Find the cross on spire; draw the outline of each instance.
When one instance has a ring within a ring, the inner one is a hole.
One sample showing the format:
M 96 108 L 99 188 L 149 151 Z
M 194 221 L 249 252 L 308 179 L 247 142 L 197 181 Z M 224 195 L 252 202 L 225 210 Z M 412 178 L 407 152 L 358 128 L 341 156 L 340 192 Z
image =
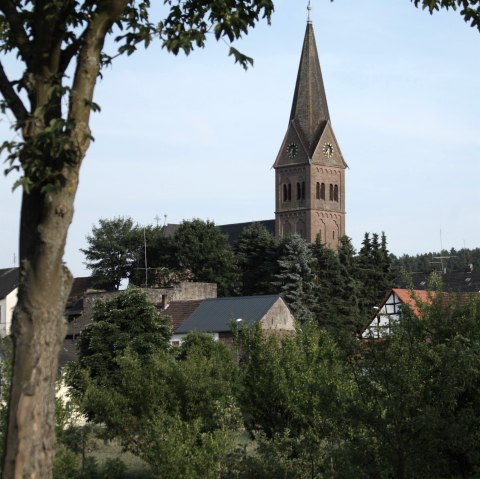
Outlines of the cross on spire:
M 310 23 L 311 23 L 310 13 L 312 9 L 310 0 L 308 1 L 307 10 L 307 22 Z

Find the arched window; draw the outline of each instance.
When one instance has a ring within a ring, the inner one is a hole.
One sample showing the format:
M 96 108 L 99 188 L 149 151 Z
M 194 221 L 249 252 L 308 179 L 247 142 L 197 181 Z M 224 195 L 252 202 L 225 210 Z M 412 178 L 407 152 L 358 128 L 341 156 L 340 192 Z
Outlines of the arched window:
M 297 200 L 300 200 L 301 198 L 301 186 L 299 182 L 297 182 Z
M 330 184 L 329 187 L 329 197 L 330 201 L 333 201 L 334 197 L 334 195 L 333 190 L 334 192 L 333 184 Z
M 288 199 L 288 192 L 287 185 L 285 184 L 283 184 L 283 200 L 285 203 Z
M 320 198 L 323 200 L 325 200 L 325 183 L 321 183 L 320 194 Z
M 335 185 L 334 188 L 334 201 L 338 202 L 339 198 L 338 200 L 338 185 Z
M 301 199 L 304 200 L 305 200 L 306 193 L 305 182 L 303 181 L 301 185 Z
M 288 186 L 288 201 L 291 201 L 292 197 L 291 190 L 291 183 L 289 183 Z
M 320 184 L 318 181 L 316 184 L 316 199 L 320 199 Z

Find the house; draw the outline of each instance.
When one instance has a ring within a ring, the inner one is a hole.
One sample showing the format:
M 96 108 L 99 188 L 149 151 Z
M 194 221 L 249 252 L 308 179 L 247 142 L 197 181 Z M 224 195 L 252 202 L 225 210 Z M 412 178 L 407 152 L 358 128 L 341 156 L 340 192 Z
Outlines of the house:
M 261 295 L 257 296 L 237 297 L 229 297 L 206 299 L 196 304 L 184 305 L 177 305 L 173 302 L 163 313 L 171 315 L 174 326 L 174 332 L 172 339 L 172 344 L 179 345 L 186 334 L 193 331 L 209 333 L 217 340 L 221 340 L 227 344 L 231 344 L 233 339 L 232 334 L 232 322 L 241 327 L 259 324 L 262 329 L 282 333 L 292 333 L 295 329 L 295 322 L 292 314 L 282 298 L 278 295 Z M 190 307 L 192 312 L 186 313 L 183 318 L 179 313 L 179 307 L 185 308 Z M 179 326 L 175 326 L 181 322 Z
M 390 333 L 393 324 L 397 323 L 401 319 L 402 309 L 406 304 L 416 317 L 421 317 L 419 306 L 423 303 L 430 304 L 436 293 L 423 290 L 413 290 L 393 288 L 386 296 L 379 306 L 375 310 L 371 317 L 368 325 L 361 335 L 362 339 L 378 339 L 384 337 Z
M 15 308 L 17 301 L 17 294 L 19 282 L 19 268 L 9 268 L 5 269 L 0 269 L 0 336 L 3 338 L 11 333 L 11 329 L 13 310 Z

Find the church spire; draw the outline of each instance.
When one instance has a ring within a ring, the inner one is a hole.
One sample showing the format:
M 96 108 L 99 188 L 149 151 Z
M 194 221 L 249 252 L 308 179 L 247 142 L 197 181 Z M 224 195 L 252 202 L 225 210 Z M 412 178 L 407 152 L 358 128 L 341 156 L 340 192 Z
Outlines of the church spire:
M 297 78 L 291 113 L 290 120 L 293 121 L 301 133 L 309 151 L 309 155 L 312 155 L 320 137 L 329 119 L 329 113 L 316 45 L 313 27 L 309 15 L 307 24 Z M 311 8 L 309 3 L 308 14 Z

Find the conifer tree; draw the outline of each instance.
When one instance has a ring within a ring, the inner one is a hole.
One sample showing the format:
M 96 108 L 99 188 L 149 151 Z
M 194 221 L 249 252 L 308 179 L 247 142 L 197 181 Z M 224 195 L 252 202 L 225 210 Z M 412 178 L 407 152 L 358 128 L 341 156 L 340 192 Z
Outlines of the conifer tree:
M 315 277 L 314 286 L 314 301 L 313 312 L 316 320 L 320 326 L 330 327 L 334 327 L 338 326 L 340 301 L 339 294 L 342 288 L 342 278 L 340 275 L 340 266 L 338 256 L 329 248 L 322 243 L 318 235 L 315 242 L 311 247 L 313 262 L 312 264 Z
M 361 320 L 359 306 L 359 288 L 357 264 L 355 257 L 355 250 L 349 237 L 344 236 L 339 239 L 339 246 L 337 252 L 339 263 L 339 269 L 341 280 L 341 286 L 338 292 L 338 315 L 341 319 L 345 327 L 358 331 L 361 325 Z
M 278 262 L 279 271 L 275 276 L 274 285 L 280 289 L 282 296 L 290 308 L 293 314 L 297 320 L 302 322 L 312 319 L 313 296 L 312 298 L 314 276 L 312 269 L 313 258 L 309 246 L 305 240 L 297 235 L 292 235 L 284 238 L 281 244 L 281 252 Z
M 275 239 L 267 229 L 260 223 L 253 223 L 242 231 L 235 245 L 235 250 L 240 277 L 240 289 L 242 295 L 269 294 L 274 292 L 272 284 L 273 277 L 276 266 L 276 256 Z

